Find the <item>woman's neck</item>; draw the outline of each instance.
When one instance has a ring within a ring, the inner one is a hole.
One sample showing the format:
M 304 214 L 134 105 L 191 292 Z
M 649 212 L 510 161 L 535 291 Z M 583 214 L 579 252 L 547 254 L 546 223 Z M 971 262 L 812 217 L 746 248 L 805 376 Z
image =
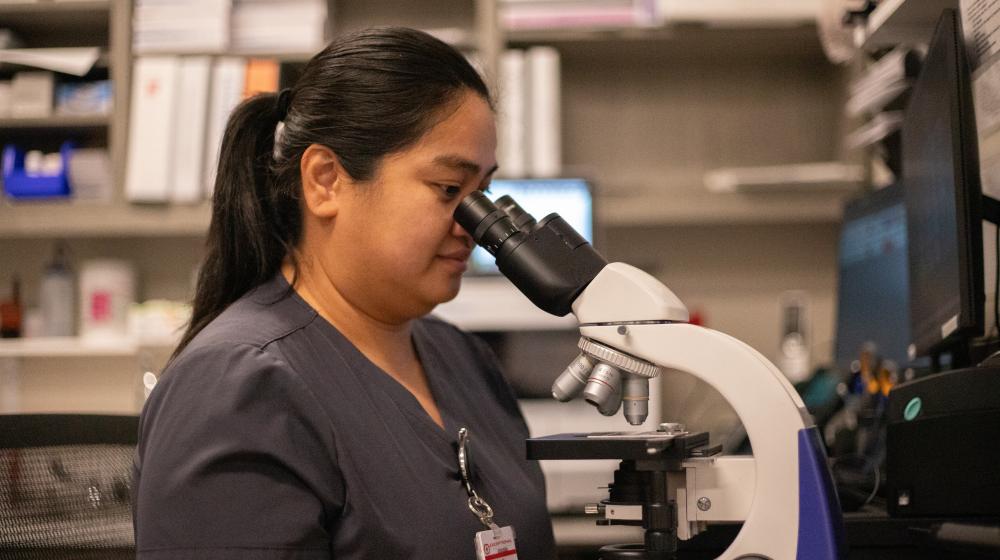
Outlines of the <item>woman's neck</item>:
M 332 278 L 319 268 L 308 263 L 300 263 L 294 287 L 296 293 L 361 351 L 371 361 L 394 376 L 408 377 L 415 368 L 419 369 L 419 361 L 412 340 L 412 320 L 390 322 L 377 318 L 344 296 Z M 291 263 L 285 263 L 282 267 L 282 274 L 291 285 L 295 273 Z

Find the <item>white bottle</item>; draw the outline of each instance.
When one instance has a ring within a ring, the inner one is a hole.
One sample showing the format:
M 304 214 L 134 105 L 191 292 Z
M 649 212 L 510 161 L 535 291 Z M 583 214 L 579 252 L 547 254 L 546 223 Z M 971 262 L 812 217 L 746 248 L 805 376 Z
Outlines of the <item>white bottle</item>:
M 782 312 L 782 335 L 779 351 L 778 367 L 793 384 L 808 380 L 811 374 L 810 363 L 810 352 L 808 334 L 806 327 L 807 321 L 808 295 L 802 291 L 789 291 L 781 294 L 780 301 Z
M 119 340 L 128 336 L 128 316 L 130 307 L 135 300 L 135 272 L 133 266 L 128 262 L 110 259 L 96 259 L 84 262 L 81 266 L 79 286 L 80 292 L 80 337 L 87 339 Z
M 74 332 L 75 291 L 74 286 L 74 276 L 67 262 L 64 244 L 58 244 L 53 260 L 45 269 L 40 286 L 40 304 L 42 320 L 42 335 L 47 336 L 72 336 Z

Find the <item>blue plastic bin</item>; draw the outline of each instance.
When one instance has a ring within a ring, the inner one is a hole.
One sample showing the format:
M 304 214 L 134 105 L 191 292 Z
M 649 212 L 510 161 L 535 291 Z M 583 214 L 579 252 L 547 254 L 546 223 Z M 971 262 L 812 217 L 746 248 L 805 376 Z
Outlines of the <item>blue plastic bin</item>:
M 67 198 L 71 193 L 68 177 L 68 166 L 75 145 L 71 142 L 64 142 L 59 150 L 62 161 L 61 171 L 57 174 L 28 176 L 24 168 L 25 152 L 14 145 L 4 146 L 2 163 L 3 189 L 7 196 L 14 199 Z

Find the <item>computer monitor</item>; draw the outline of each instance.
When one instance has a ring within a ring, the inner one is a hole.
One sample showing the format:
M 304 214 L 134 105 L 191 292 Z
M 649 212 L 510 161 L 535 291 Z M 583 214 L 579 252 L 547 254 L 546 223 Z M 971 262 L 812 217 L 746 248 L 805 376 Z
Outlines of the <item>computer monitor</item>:
M 838 291 L 835 363 L 842 372 L 852 371 L 852 363 L 859 358 L 862 347 L 867 343 L 874 343 L 880 355 L 902 367 L 908 362 L 907 349 L 910 342 L 907 238 L 906 214 L 901 186 L 896 184 L 851 200 L 845 207 L 839 242 L 838 265 Z
M 592 244 L 594 232 L 593 199 L 590 185 L 586 180 L 578 178 L 556 178 L 554 179 L 493 179 L 490 185 L 489 197 L 494 200 L 504 195 L 510 195 L 526 211 L 538 220 L 551 213 L 557 213 L 572 227 Z M 469 273 L 479 275 L 499 274 L 494 257 L 480 247 L 476 247 L 470 259 Z
M 979 171 L 977 137 L 970 83 L 970 69 L 963 41 L 960 18 L 956 10 L 945 10 L 938 22 L 920 74 L 913 88 L 902 125 L 902 173 L 908 228 L 911 335 L 911 355 L 937 357 L 944 353 L 951 353 L 953 367 L 961 367 L 972 339 L 984 331 L 984 300 L 982 232 L 982 200 Z

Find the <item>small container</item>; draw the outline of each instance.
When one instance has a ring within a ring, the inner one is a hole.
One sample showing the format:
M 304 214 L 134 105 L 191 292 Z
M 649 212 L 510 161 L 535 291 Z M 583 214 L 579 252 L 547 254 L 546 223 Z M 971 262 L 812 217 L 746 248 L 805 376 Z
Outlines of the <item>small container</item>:
M 10 297 L 0 301 L 0 337 L 5 338 L 16 338 L 21 336 L 22 332 L 22 308 L 20 298 L 20 279 L 15 275 L 12 280 L 12 285 Z
M 63 198 L 70 196 L 70 186 L 67 176 L 67 162 L 71 159 L 74 148 L 73 142 L 63 142 L 57 160 L 56 156 L 50 157 L 47 165 L 45 154 L 30 152 L 26 153 L 14 145 L 4 146 L 2 164 L 3 188 L 7 196 L 16 199 Z
M 128 320 L 129 310 L 135 299 L 135 274 L 133 266 L 125 261 L 106 259 L 86 261 L 81 267 L 79 279 L 80 291 L 80 324 L 79 333 L 82 338 L 97 339 L 120 339 L 128 336 Z
M 44 336 L 73 336 L 75 328 L 75 295 L 74 277 L 67 260 L 65 245 L 61 243 L 57 245 L 53 259 L 44 271 L 40 286 L 40 303 L 42 322 L 41 331 Z

